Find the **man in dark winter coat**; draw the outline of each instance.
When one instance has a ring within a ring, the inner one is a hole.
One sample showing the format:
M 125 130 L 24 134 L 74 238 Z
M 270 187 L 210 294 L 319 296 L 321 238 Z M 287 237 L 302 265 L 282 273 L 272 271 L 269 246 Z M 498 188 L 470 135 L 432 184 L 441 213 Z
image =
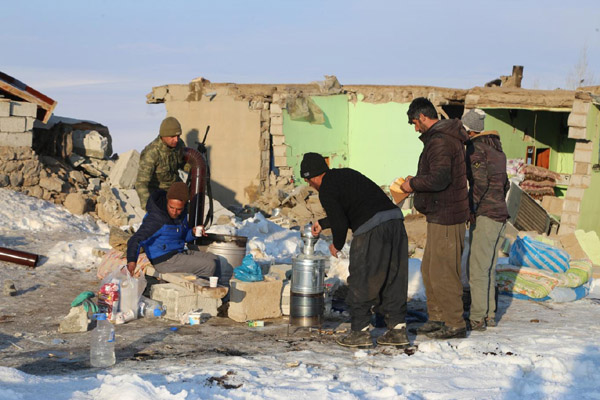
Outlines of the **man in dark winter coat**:
M 439 120 L 436 109 L 430 101 L 424 98 L 415 98 L 407 111 L 409 123 L 414 125 L 424 146 L 419 159 L 417 175 L 413 177 L 408 176 L 400 188 L 407 193 L 414 193 L 414 207 L 426 216 L 427 224 L 427 241 L 422 261 L 421 269 L 426 293 L 429 321 L 416 331 L 433 338 L 466 338 L 466 325 L 462 316 L 463 310 L 461 272 L 461 262 L 469 210 L 464 143 L 469 139 L 459 119 Z
M 352 229 L 353 237 L 350 251 L 349 276 L 347 280 L 349 288 L 346 302 L 350 309 L 351 321 L 351 333 L 337 340 L 341 346 L 354 347 L 370 346 L 373 344 L 369 331 L 369 326 L 373 309 L 384 316 L 389 331 L 376 339 L 379 345 L 407 346 L 409 342 L 406 331 L 406 305 L 408 278 L 408 240 L 404 225 L 402 212 L 375 183 L 357 171 L 348 168 L 330 169 L 321 155 L 316 153 L 306 153 L 301 163 L 301 175 L 309 184 L 319 192 L 319 198 L 327 216 L 313 224 L 313 234 L 318 235 L 322 229 L 332 228 L 333 242 L 329 248 L 332 255 L 337 258 L 345 243 L 348 229 Z
M 506 169 L 506 157 L 503 152 L 499 136 L 497 131 L 484 131 L 485 112 L 474 108 L 463 115 L 462 122 L 471 139 L 467 144 L 467 171 L 470 189 L 469 193 L 471 216 L 470 230 L 469 281 L 471 298 L 470 319 L 471 330 L 485 330 L 487 326 L 495 326 L 495 269 L 497 258 L 497 251 L 508 214 L 505 198 L 509 187 Z
M 182 182 L 176 182 L 170 186 L 168 192 L 158 190 L 152 193 L 148 203 L 147 212 L 139 229 L 129 240 L 127 246 L 127 267 L 132 275 L 135 270 L 140 248 L 142 246 L 154 268 L 160 273 L 179 272 L 193 274 L 200 277 L 220 276 L 218 257 L 210 253 L 185 249 L 185 244 L 194 240 L 194 235 L 203 234 L 203 226 L 188 227 L 186 206 L 189 199 L 189 191 L 187 185 Z

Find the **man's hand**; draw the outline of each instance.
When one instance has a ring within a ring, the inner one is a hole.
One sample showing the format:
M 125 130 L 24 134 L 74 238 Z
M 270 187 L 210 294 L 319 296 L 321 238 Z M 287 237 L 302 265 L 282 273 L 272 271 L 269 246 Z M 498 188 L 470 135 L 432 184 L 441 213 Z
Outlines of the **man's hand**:
M 475 226 L 476 222 L 476 217 L 475 213 L 470 213 L 469 218 L 469 226 Z
M 322 230 L 322 229 L 318 221 L 315 221 L 313 225 L 312 224 L 311 232 L 314 237 L 317 237 L 320 233 Z
M 413 191 L 409 183 L 410 181 L 413 177 L 411 176 L 407 176 L 401 186 L 401 190 L 405 193 L 412 193 Z
M 134 274 L 136 267 L 136 262 L 134 261 L 127 263 L 127 268 L 131 276 L 134 276 Z
M 332 256 L 336 257 L 337 259 L 339 252 L 336 248 L 335 248 L 333 244 L 330 244 L 329 246 L 329 250 Z
M 205 229 L 203 225 L 199 225 L 193 228 L 193 234 L 197 237 L 203 236 L 207 236 Z

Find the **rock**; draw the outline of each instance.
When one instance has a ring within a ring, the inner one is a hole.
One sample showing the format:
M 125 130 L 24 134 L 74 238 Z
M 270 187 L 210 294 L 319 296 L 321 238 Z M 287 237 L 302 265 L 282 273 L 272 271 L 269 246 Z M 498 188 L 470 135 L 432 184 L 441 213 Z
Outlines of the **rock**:
M 125 189 L 132 189 L 136 180 L 140 157 L 140 154 L 135 150 L 131 150 L 120 155 L 118 160 L 110 171 L 109 177 L 111 184 L 115 187 Z
M 25 192 L 27 195 L 38 198 L 42 198 L 44 192 L 42 188 L 38 186 L 31 186 L 26 189 Z
M 66 196 L 64 203 L 64 207 L 68 210 L 73 214 L 80 215 L 84 214 L 86 210 L 86 199 L 81 193 L 77 192 L 75 193 L 71 193 Z
M 13 187 L 17 187 L 22 186 L 23 182 L 23 175 L 21 171 L 14 171 L 10 173 L 10 178 L 9 176 L 10 181 L 10 185 Z
M 70 333 L 87 332 L 89 324 L 88 314 L 82 306 L 78 306 L 76 307 L 72 307 L 69 313 L 60 323 L 58 331 L 61 333 Z
M 77 183 L 83 185 L 87 184 L 87 180 L 84 173 L 80 171 L 77 170 L 73 170 L 69 172 L 69 178 L 70 178 Z
M 11 280 L 4 280 L 3 292 L 5 296 L 14 296 L 18 293 L 17 292 L 14 282 Z
M 64 186 L 64 181 L 60 180 L 59 178 L 55 176 L 50 176 L 52 177 L 42 178 L 40 180 L 39 186 L 49 191 L 57 192 L 58 193 L 62 192 L 63 184 Z
M 87 189 L 89 191 L 97 192 L 101 187 L 101 182 L 100 178 L 93 178 L 89 180 L 89 183 Z
M 6 187 L 10 185 L 10 180 L 8 175 L 4 174 L 0 174 L 0 187 Z

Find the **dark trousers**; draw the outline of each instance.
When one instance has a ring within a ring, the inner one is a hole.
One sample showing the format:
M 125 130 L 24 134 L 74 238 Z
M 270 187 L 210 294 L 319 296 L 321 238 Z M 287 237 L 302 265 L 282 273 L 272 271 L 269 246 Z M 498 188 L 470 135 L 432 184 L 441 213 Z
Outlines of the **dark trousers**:
M 365 233 L 354 237 L 351 244 L 348 282 L 349 290 L 346 300 L 351 316 L 351 329 L 355 331 L 360 330 L 368 326 L 371 318 L 371 307 L 383 315 L 389 330 L 399 323 L 405 323 L 408 280 L 408 240 L 403 220 L 395 219 L 383 223 Z

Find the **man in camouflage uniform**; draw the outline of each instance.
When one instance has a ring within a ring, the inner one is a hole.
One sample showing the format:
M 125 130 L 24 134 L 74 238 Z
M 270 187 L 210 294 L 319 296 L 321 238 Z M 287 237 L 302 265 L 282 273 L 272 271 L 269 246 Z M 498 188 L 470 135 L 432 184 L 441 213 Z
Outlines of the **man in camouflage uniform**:
M 469 193 L 469 200 L 471 213 L 470 226 L 469 282 L 471 295 L 470 322 L 471 329 L 482 331 L 491 326 L 495 326 L 495 312 L 496 308 L 495 295 L 495 269 L 497 258 L 497 251 L 508 214 L 505 198 L 509 185 L 506 170 L 506 157 L 503 152 L 499 136 L 497 131 L 484 131 L 484 122 L 485 114 L 482 110 L 477 109 L 466 112 L 462 118 L 462 122 L 470 137 L 467 147 L 466 159 L 467 163 L 467 176 L 470 184 Z
M 182 132 L 180 124 L 176 118 L 172 117 L 167 117 L 162 121 L 158 137 L 145 147 L 141 154 L 135 188 L 138 194 L 142 208 L 145 210 L 150 194 L 158 189 L 167 190 L 175 182 L 182 181 L 179 177 L 178 170 L 183 168 L 185 163 L 183 154 L 184 144 L 179 138 Z

